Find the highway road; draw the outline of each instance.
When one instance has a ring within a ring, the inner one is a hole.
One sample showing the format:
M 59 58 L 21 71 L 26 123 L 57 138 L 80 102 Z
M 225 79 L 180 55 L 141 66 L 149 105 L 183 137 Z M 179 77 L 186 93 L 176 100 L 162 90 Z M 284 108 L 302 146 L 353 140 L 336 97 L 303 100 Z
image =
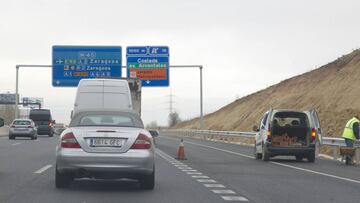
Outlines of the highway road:
M 184 139 L 185 149 L 187 160 L 181 161 L 174 160 L 179 143 L 179 138 L 163 135 L 157 138 L 156 165 L 156 185 L 153 191 L 140 190 L 136 181 L 129 180 L 107 181 L 79 180 L 74 182 L 68 189 L 55 189 L 54 182 L 55 148 L 59 136 L 51 138 L 41 135 L 37 141 L 23 139 L 9 140 L 5 137 L 0 137 L 0 202 L 78 202 L 82 203 L 93 202 L 222 202 L 237 202 L 241 201 L 252 202 L 357 202 L 360 198 L 360 167 L 354 166 L 346 166 L 334 161 L 317 159 L 315 163 L 297 162 L 292 158 L 287 157 L 271 161 L 266 163 L 252 158 L 252 148 L 238 145 L 192 139 L 188 138 Z

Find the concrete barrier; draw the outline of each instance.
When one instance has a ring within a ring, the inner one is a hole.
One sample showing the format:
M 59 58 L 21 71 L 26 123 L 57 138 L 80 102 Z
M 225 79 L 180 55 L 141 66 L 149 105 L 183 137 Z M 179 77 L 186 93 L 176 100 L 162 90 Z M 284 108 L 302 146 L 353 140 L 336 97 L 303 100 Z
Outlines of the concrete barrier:
M 2 126 L 4 127 L 0 127 L 0 136 L 8 136 L 9 132 L 9 126 Z

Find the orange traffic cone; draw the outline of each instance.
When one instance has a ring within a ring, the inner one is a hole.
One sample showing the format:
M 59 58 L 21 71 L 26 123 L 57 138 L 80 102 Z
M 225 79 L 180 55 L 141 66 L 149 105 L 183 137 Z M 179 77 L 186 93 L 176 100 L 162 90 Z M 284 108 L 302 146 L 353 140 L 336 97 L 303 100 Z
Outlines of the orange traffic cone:
M 185 154 L 183 140 L 182 138 L 178 149 L 177 159 L 179 160 L 183 160 L 187 159 L 185 158 Z

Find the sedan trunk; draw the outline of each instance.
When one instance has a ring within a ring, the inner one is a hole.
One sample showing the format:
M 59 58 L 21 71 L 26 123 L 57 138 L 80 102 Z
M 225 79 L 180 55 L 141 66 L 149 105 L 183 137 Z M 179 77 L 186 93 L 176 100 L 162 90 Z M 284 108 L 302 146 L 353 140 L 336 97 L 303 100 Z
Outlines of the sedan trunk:
M 75 137 L 84 151 L 91 153 L 124 153 L 128 151 L 131 147 L 137 138 L 142 129 L 138 128 L 122 127 L 73 127 L 71 129 Z

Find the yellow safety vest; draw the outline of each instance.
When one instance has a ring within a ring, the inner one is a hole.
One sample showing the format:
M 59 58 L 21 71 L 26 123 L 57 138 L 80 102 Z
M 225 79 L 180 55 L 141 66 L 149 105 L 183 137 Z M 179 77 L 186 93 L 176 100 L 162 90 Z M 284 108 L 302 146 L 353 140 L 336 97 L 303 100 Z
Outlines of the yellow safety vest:
M 358 119 L 354 117 L 355 118 L 350 119 L 347 123 L 343 132 L 343 133 L 342 137 L 345 138 L 349 139 L 354 140 L 356 139 L 353 129 L 353 124 L 356 122 L 360 123 Z

